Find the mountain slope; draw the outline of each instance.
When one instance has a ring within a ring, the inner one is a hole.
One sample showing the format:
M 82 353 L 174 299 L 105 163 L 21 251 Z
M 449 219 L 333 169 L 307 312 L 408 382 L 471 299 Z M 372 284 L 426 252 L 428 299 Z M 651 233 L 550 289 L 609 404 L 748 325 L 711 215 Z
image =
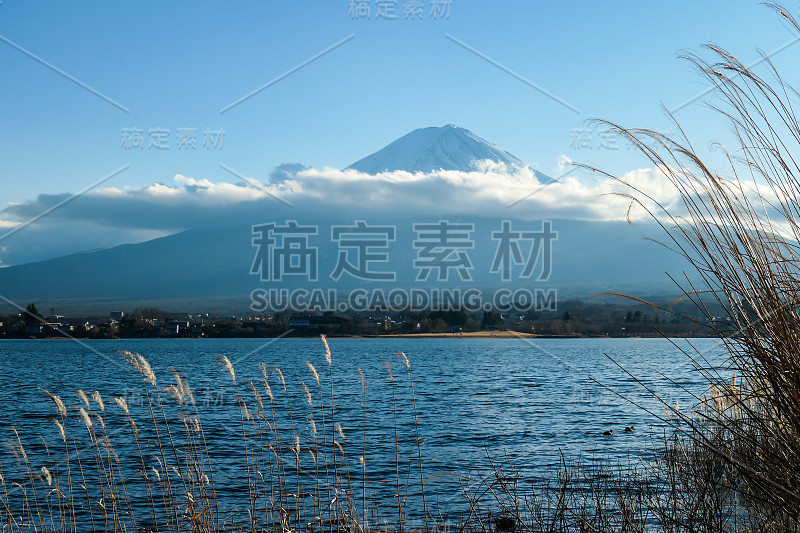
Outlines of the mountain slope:
M 653 224 L 634 229 L 622 222 L 590 222 L 559 220 L 551 221 L 559 237 L 553 244 L 553 271 L 547 282 L 523 281 L 508 285 L 489 272 L 497 244 L 490 235 L 500 227 L 500 220 L 479 218 L 460 221 L 475 223 L 475 248 L 469 254 L 473 263 L 472 280 L 463 283 L 456 275 L 448 283 L 437 282 L 434 275 L 428 282 L 416 282 L 413 223 L 427 221 L 409 218 L 405 220 L 369 219 L 370 224 L 391 224 L 397 226 L 397 240 L 389 249 L 390 262 L 378 269 L 397 272 L 395 283 L 371 283 L 345 276 L 335 283 L 330 276 L 339 253 L 338 244 L 324 237 L 330 224 L 353 224 L 352 220 L 318 220 L 322 232 L 311 244 L 319 248 L 319 281 L 310 283 L 303 277 L 287 277 L 278 284 L 261 281 L 249 272 L 256 253 L 249 226 L 221 227 L 210 229 L 197 229 L 143 243 L 78 254 L 41 262 L 0 269 L 0 294 L 22 306 L 32 301 L 44 308 L 54 306 L 60 309 L 91 301 L 96 303 L 98 311 L 107 311 L 121 305 L 131 309 L 139 303 L 195 300 L 207 310 L 214 310 L 210 302 L 223 298 L 238 299 L 241 309 L 248 307 L 250 291 L 259 288 L 322 288 L 342 291 L 379 286 L 389 288 L 475 287 L 484 290 L 518 286 L 556 288 L 560 297 L 585 296 L 608 290 L 635 292 L 640 295 L 670 294 L 677 292 L 664 271 L 678 275 L 688 267 L 677 255 L 652 242 L 642 239 L 642 233 L 652 235 L 660 230 Z M 535 229 L 540 222 L 512 221 L 514 228 Z M 438 218 L 432 217 L 426 222 L 436 222 Z

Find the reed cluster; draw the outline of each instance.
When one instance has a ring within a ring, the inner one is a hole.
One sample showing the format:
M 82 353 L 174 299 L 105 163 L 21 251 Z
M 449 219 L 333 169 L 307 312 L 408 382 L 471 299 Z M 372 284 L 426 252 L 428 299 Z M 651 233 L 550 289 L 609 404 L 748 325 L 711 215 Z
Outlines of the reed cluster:
M 692 274 L 673 279 L 704 320 L 695 320 L 720 339 L 727 355 L 726 365 L 713 365 L 701 351 L 684 351 L 707 382 L 706 395 L 693 395 L 695 404 L 686 409 L 668 404 L 654 390 L 647 390 L 663 404 L 664 413 L 649 413 L 670 425 L 675 431 L 652 449 L 658 450 L 621 469 L 565 462 L 550 478 L 521 489 L 514 476 L 499 468 L 468 491 L 474 512 L 469 519 L 473 530 L 489 531 L 509 526 L 528 531 L 793 531 L 800 530 L 800 216 L 800 122 L 795 111 L 800 93 L 780 76 L 769 55 L 762 52 L 760 60 L 748 67 L 720 45 L 707 44 L 708 59 L 696 54 L 684 54 L 718 97 L 711 106 L 727 124 L 734 137 L 733 146 L 715 145 L 725 162 L 720 169 L 695 147 L 676 119 L 669 114 L 679 135 L 674 136 L 648 129 L 630 129 L 608 121 L 597 121 L 635 146 L 674 188 L 678 201 L 666 205 L 652 192 L 590 165 L 580 165 L 622 185 L 618 194 L 630 202 L 629 210 L 642 209 L 663 228 L 662 243 L 684 257 Z M 766 4 L 799 39 L 800 25 L 787 9 L 775 4 Z M 501 522 L 490 520 L 498 508 L 504 514 Z M 757 65 L 768 72 L 764 77 L 753 71 Z M 667 313 L 674 310 L 645 302 Z
M 297 405 L 280 368 L 261 364 L 260 379 L 241 382 L 230 359 L 222 355 L 217 358 L 238 408 L 238 420 L 216 420 L 206 426 L 187 379 L 172 368 L 170 381 L 164 384 L 143 355 L 120 352 L 136 372 L 144 399 L 136 415 L 122 396 L 105 401 L 98 392 L 77 391 L 73 405 L 45 389 L 43 399 L 51 404 L 54 433 L 27 441 L 13 428 L 14 440 L 8 444 L 12 461 L 0 461 L 0 523 L 5 531 L 293 531 L 322 532 L 404 530 L 409 514 L 427 529 L 434 523 L 423 498 L 422 508 L 407 512 L 408 470 L 417 471 L 422 484 L 421 444 L 418 432 L 412 436 L 413 450 L 399 450 L 408 440 L 397 437 L 397 390 L 391 361 L 385 361 L 393 397 L 395 465 L 389 478 L 386 469 L 370 469 L 367 442 L 367 386 L 363 371 L 357 368 L 362 394 L 358 401 L 363 413 L 363 426 L 347 437 L 337 418 L 333 357 L 326 338 L 322 337 L 325 367 L 320 369 L 307 360 L 308 382 L 297 383 L 304 405 Z M 410 364 L 404 353 L 395 354 L 410 378 Z
M 709 384 L 706 396 L 695 396 L 695 407 L 685 412 L 664 404 L 677 432 L 661 463 L 668 475 L 676 472 L 688 482 L 684 501 L 705 512 L 704 529 L 718 532 L 743 528 L 797 531 L 800 514 L 800 304 L 800 124 L 795 110 L 800 94 L 783 79 L 767 53 L 749 67 L 719 45 L 707 44 L 708 59 L 692 53 L 684 56 L 714 90 L 716 98 L 711 105 L 733 133 L 733 146 L 716 145 L 725 163 L 716 167 L 694 146 L 676 120 L 677 137 L 645 129 L 629 129 L 603 122 L 637 147 L 673 186 L 679 201 L 666 207 L 653 195 L 619 178 L 632 205 L 645 210 L 664 228 L 664 243 L 684 257 L 696 275 L 674 280 L 705 319 L 704 323 L 721 341 L 729 357 L 723 368 L 712 366 L 700 352 L 687 353 Z M 800 26 L 789 10 L 775 4 L 767 4 L 788 29 L 800 37 Z M 709 303 L 723 307 L 723 315 L 710 311 Z M 754 72 L 755 64 L 767 71 L 763 77 Z M 680 527 L 697 528 L 683 520 L 676 521 Z M 686 504 L 675 501 L 677 508 L 686 509 Z
M 218 420 L 206 426 L 186 378 L 175 370 L 165 385 L 144 357 L 124 351 L 123 355 L 137 373 L 146 402 L 135 414 L 123 398 L 103 399 L 99 393 L 80 392 L 69 406 L 58 394 L 42 391 L 52 406 L 52 434 L 37 440 L 13 431 L 9 461 L 0 461 L 0 523 L 5 531 L 214 531 L 349 532 L 453 529 L 460 532 L 663 531 L 667 532 L 800 531 L 800 164 L 800 124 L 794 110 L 800 94 L 784 81 L 765 54 L 760 63 L 770 71 L 768 81 L 717 45 L 708 45 L 712 60 L 686 55 L 720 96 L 719 113 L 729 122 L 737 146 L 721 148 L 728 166 L 715 170 L 684 136 L 676 139 L 652 130 L 628 129 L 605 122 L 639 149 L 674 186 L 681 202 L 669 208 L 649 193 L 621 180 L 631 204 L 646 209 L 663 228 L 667 245 L 686 258 L 699 277 L 675 280 L 706 318 L 705 324 L 720 338 L 730 358 L 724 367 L 712 366 L 701 352 L 687 353 L 708 382 L 708 392 L 686 410 L 663 402 L 665 413 L 651 413 L 675 428 L 650 454 L 621 467 L 564 461 L 550 476 L 528 481 L 510 464 L 491 462 L 487 473 L 459 476 L 465 512 L 447 521 L 428 491 L 409 360 L 397 354 L 408 376 L 410 395 L 402 395 L 391 363 L 386 363 L 392 413 L 379 423 L 393 430 L 393 467 L 376 475 L 369 465 L 367 384 L 360 368 L 362 427 L 346 434 L 339 421 L 332 352 L 323 336 L 325 369 L 308 362 L 308 380 L 299 384 L 304 403 L 298 406 L 279 367 L 261 366 L 261 378 L 242 382 L 228 357 L 218 358 L 239 408 L 234 431 L 220 435 Z M 398 410 L 413 409 L 415 422 L 411 437 L 398 431 Z M 800 26 L 786 9 L 772 5 L 782 20 L 800 36 Z M 409 508 L 409 490 L 420 493 L 419 508 Z M 709 301 L 725 309 L 724 319 L 709 310 Z M 378 494 L 388 495 L 390 506 L 382 505 Z

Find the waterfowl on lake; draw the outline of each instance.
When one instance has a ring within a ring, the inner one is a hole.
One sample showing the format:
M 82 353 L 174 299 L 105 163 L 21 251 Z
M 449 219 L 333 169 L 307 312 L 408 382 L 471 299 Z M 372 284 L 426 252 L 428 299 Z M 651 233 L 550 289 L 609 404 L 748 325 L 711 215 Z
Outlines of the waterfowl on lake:
M 495 523 L 496 530 L 499 532 L 508 533 L 513 533 L 516 528 L 516 522 L 514 518 L 510 517 L 500 517 L 494 519 Z
M 609 430 L 603 432 L 603 435 L 609 436 L 613 434 L 613 429 L 609 429 Z
M 634 427 L 633 425 L 629 426 L 626 426 L 624 429 L 625 432 L 633 432 L 635 428 Z

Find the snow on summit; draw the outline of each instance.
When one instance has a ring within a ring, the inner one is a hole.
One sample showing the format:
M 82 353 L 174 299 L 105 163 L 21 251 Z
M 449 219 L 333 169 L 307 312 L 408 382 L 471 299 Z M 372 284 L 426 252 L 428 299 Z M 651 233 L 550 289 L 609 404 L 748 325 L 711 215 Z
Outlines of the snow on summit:
M 378 151 L 349 166 L 346 170 L 353 170 L 372 175 L 387 172 L 400 171 L 429 173 L 441 170 L 452 170 L 464 172 L 471 172 L 476 170 L 475 162 L 487 160 L 504 164 L 511 170 L 528 166 L 521 160 L 495 145 L 483 139 L 466 129 L 451 124 L 441 127 L 432 127 L 417 129 L 400 138 Z M 536 172 L 537 178 L 549 180 L 546 176 Z

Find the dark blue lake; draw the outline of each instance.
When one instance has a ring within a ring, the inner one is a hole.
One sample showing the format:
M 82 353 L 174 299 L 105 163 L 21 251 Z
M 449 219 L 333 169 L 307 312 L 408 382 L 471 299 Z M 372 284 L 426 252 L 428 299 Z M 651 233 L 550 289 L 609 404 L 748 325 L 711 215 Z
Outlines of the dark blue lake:
M 134 421 L 144 427 L 149 417 L 140 376 L 117 352 L 124 349 L 141 354 L 153 365 L 160 390 L 175 382 L 168 368 L 178 369 L 192 389 L 220 493 L 231 509 L 246 491 L 247 482 L 242 433 L 241 400 L 251 413 L 257 408 L 248 381 L 264 380 L 258 363 L 280 368 L 286 380 L 286 394 L 274 369 L 269 371 L 276 418 L 271 423 L 282 428 L 291 443 L 293 430 L 306 448 L 312 440 L 311 416 L 322 433 L 320 394 L 327 413 L 327 440 L 333 439 L 330 415 L 341 426 L 344 439 L 336 437 L 349 458 L 346 467 L 362 476 L 359 457 L 363 457 L 374 500 L 391 500 L 398 469 L 410 508 L 418 498 L 419 476 L 417 433 L 421 438 L 423 471 L 429 498 L 434 494 L 442 507 L 459 512 L 459 477 L 486 471 L 490 461 L 510 460 L 524 476 L 544 475 L 565 456 L 624 463 L 644 450 L 652 450 L 668 427 L 621 396 L 663 416 L 662 405 L 611 360 L 609 356 L 671 405 L 691 406 L 692 394 L 703 395 L 705 384 L 682 349 L 716 363 L 722 361 L 720 347 L 711 339 L 679 340 L 651 339 L 423 339 L 414 338 L 331 339 L 332 375 L 320 339 L 234 340 L 129 340 L 73 342 L 69 341 L 0 341 L 0 367 L 4 385 L 0 394 L 0 428 L 3 440 L 13 441 L 12 424 L 20 432 L 33 471 L 46 464 L 53 470 L 63 467 L 56 456 L 45 457 L 40 434 L 52 449 L 58 449 L 59 433 L 48 418 L 58 416 L 54 405 L 39 388 L 60 396 L 68 405 L 75 435 L 80 435 L 77 405 L 86 407 L 74 391 L 99 392 L 105 404 L 107 435 L 119 457 L 135 451 L 130 429 L 112 398 L 125 397 Z M 233 362 L 239 388 L 214 357 L 224 354 Z M 6 449 L 0 462 L 9 480 L 15 471 L 13 454 Z M 410 362 L 416 401 L 416 425 L 409 375 L 397 351 L 405 352 Z M 319 388 L 305 361 L 312 362 L 321 376 Z M 309 406 L 301 381 L 310 388 L 313 406 Z M 364 371 L 366 390 L 364 394 L 356 366 Z M 394 376 L 394 388 L 384 361 L 390 362 Z M 334 410 L 330 411 L 331 374 Z M 623 427 L 633 425 L 636 431 L 626 433 Z M 257 385 L 265 402 L 264 386 Z

